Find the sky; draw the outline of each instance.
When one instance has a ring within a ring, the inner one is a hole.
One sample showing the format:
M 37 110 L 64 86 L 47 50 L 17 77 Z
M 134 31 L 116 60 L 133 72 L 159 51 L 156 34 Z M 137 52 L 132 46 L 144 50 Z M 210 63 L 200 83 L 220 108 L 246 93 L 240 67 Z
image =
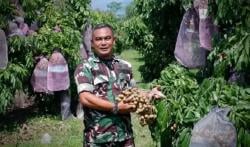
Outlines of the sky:
M 92 0 L 91 2 L 91 6 L 93 9 L 106 10 L 107 10 L 107 4 L 108 4 L 113 1 L 120 2 L 122 3 L 122 9 L 117 13 L 121 15 L 125 14 L 125 7 L 131 2 L 133 1 L 131 0 Z

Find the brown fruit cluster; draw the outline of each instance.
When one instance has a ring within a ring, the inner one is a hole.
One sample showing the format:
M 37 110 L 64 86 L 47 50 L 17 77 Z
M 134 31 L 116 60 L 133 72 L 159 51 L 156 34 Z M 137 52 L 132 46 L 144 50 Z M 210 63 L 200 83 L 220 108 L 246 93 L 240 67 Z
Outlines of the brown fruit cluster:
M 135 106 L 135 111 L 139 116 L 140 124 L 143 126 L 152 123 L 156 118 L 156 108 L 151 103 L 149 98 L 147 96 L 146 98 L 145 92 L 143 92 L 137 88 L 130 88 L 120 92 L 122 93 L 118 95 L 117 100 L 118 102 L 122 102 L 121 101 L 125 103 L 130 104 Z

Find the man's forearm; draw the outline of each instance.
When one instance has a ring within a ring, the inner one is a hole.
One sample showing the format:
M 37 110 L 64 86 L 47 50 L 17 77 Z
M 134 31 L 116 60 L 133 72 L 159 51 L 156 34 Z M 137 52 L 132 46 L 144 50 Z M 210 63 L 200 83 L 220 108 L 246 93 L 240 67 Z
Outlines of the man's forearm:
M 97 96 L 94 95 L 89 92 L 82 92 L 81 94 L 80 92 L 80 96 L 79 94 L 81 104 L 82 104 L 87 107 L 94 109 L 106 111 L 110 111 L 110 113 L 113 109 L 114 104 L 110 102 L 97 97 Z

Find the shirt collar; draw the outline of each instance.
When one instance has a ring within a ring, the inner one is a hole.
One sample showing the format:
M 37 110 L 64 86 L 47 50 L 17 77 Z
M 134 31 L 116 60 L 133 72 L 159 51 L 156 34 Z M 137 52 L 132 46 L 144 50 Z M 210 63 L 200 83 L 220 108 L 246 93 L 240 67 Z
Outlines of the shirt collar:
M 97 63 L 100 63 L 101 61 L 101 59 L 96 55 L 94 53 L 92 57 L 91 55 L 92 60 Z M 114 62 L 119 62 L 118 58 L 116 56 L 112 55 L 112 58 Z

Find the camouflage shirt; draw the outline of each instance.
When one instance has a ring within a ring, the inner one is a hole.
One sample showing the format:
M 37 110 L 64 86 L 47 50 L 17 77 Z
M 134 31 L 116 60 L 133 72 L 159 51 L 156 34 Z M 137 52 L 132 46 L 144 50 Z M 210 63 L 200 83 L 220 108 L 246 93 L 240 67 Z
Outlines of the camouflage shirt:
M 123 90 L 129 87 L 132 79 L 131 65 L 127 62 L 123 60 L 113 57 L 109 64 L 94 55 L 94 56 L 89 57 L 87 61 L 79 65 L 78 66 L 75 72 L 75 80 L 77 85 L 77 89 L 79 94 L 84 91 L 90 92 L 102 99 L 115 103 L 115 97 Z M 102 111 L 88 108 L 84 106 L 84 126 L 85 124 L 84 137 L 86 142 L 101 143 L 123 141 L 133 137 L 131 121 L 130 114 L 114 114 L 111 112 Z

